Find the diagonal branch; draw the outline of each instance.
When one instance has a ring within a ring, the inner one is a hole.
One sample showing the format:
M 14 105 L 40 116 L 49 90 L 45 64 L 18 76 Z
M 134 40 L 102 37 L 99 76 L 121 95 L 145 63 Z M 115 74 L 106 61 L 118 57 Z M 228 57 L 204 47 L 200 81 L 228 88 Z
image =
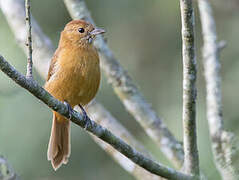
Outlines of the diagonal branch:
M 178 142 L 162 121 L 157 115 L 150 105 L 144 98 L 128 74 L 119 63 L 118 61 L 102 37 L 100 37 L 95 41 L 95 45 L 98 49 L 101 54 L 104 58 L 101 61 L 102 69 L 115 91 L 115 92 L 123 103 L 125 107 L 134 117 L 140 124 L 145 130 L 148 135 L 159 145 L 161 150 L 170 161 L 178 168 L 182 167 L 183 161 L 183 152 L 182 143 Z M 94 24 L 95 24 L 86 5 L 84 0 L 64 0 L 70 14 L 73 19 L 84 19 Z
M 209 127 L 212 144 L 212 148 L 215 162 L 218 170 L 223 178 L 224 179 L 237 179 L 239 176 L 239 168 L 236 164 L 238 160 L 238 155 L 236 151 L 236 146 L 239 142 L 233 134 L 224 130 L 222 111 L 221 81 L 220 68 L 221 66 L 219 56 L 220 49 L 217 39 L 216 27 L 215 22 L 210 4 L 208 0 L 198 0 L 198 3 L 200 15 L 204 43 L 203 50 L 204 66 L 207 94 L 206 101 L 207 99 L 207 116 Z
M 184 150 L 185 154 L 184 159 L 184 166 L 186 173 L 190 174 L 199 175 L 199 161 L 197 145 L 196 126 L 196 92 L 197 94 L 196 87 L 196 72 L 197 74 L 196 65 L 195 47 L 194 38 L 194 13 L 192 4 L 192 0 L 180 0 L 181 12 L 182 28 L 183 58 L 183 119 L 184 141 Z
M 152 160 L 146 157 L 142 154 L 124 142 L 124 141 L 117 137 L 108 130 L 99 125 L 88 117 L 84 118 L 81 114 L 73 110 L 71 114 L 68 110 L 68 107 L 63 103 L 59 101 L 52 96 L 45 90 L 33 79 L 28 79 L 20 73 L 14 68 L 0 55 L 0 68 L 2 71 L 19 85 L 24 88 L 37 98 L 43 102 L 49 107 L 53 110 L 59 113 L 65 117 L 69 119 L 71 117 L 71 121 L 76 124 L 88 131 L 109 144 L 124 155 L 137 164 L 143 168 L 154 174 L 170 179 L 193 179 L 193 177 L 184 174 L 171 168 L 165 166 L 155 162 Z

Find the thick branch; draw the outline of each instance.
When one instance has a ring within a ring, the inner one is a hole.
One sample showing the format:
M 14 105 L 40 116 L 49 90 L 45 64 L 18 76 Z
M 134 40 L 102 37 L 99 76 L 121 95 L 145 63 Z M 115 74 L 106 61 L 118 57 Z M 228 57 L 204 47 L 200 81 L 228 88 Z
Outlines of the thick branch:
M 212 9 L 208 0 L 198 0 L 199 9 L 201 21 L 204 43 L 203 52 L 204 62 L 204 66 L 207 94 L 207 115 L 210 133 L 212 144 L 212 148 L 216 166 L 221 175 L 224 179 L 235 179 L 239 177 L 239 168 L 235 161 L 237 160 L 236 155 L 238 156 L 235 149 L 236 145 L 236 140 L 233 134 L 228 132 L 224 131 L 222 111 L 221 82 L 220 68 L 221 66 L 219 56 L 220 47 L 217 41 L 217 37 L 215 21 L 213 17 Z
M 84 118 L 79 112 L 74 111 L 70 114 L 66 105 L 56 99 L 52 96 L 40 86 L 39 86 L 37 82 L 32 79 L 27 79 L 20 73 L 15 69 L 0 55 L 0 68 L 2 71 L 19 85 L 27 90 L 37 98 L 43 102 L 49 107 L 53 110 L 59 113 L 67 118 L 71 117 L 71 121 L 90 132 L 102 140 L 106 142 L 112 146 L 131 160 L 143 168 L 154 174 L 167 178 L 172 179 L 192 179 L 192 177 L 184 174 L 173 169 L 162 165 L 153 161 L 137 151 L 122 140 L 114 135 L 108 130 L 104 128 L 88 118 Z
M 33 65 L 32 58 L 32 44 L 31 27 L 31 21 L 30 4 L 30 0 L 25 0 L 25 10 L 26 16 L 25 14 L 27 33 L 27 40 L 26 45 L 28 48 L 27 47 L 28 52 L 27 57 L 27 70 L 26 77 L 29 78 L 33 78 L 32 71 L 32 63 Z
M 184 166 L 186 173 L 198 175 L 199 173 L 199 162 L 197 145 L 196 126 L 196 111 L 195 107 L 196 101 L 196 72 L 197 74 L 196 65 L 195 47 L 194 38 L 194 13 L 192 5 L 192 0 L 180 0 L 181 11 L 182 27 L 182 33 L 183 53 L 182 51 L 183 57 L 183 119 L 184 141 L 184 150 L 185 154 L 184 159 Z
M 183 150 L 182 146 L 180 142 L 178 142 L 152 108 L 146 101 L 126 71 L 122 67 L 102 37 L 96 38 L 95 45 L 101 54 L 104 58 L 101 61 L 102 68 L 106 76 L 113 87 L 116 93 L 123 103 L 126 108 L 135 118 L 141 125 L 145 130 L 148 135 L 159 145 L 161 150 L 170 161 L 177 167 L 181 167 L 183 160 Z M 84 19 L 94 24 L 89 11 L 86 6 L 85 1 L 81 0 L 64 0 L 65 3 L 73 19 Z

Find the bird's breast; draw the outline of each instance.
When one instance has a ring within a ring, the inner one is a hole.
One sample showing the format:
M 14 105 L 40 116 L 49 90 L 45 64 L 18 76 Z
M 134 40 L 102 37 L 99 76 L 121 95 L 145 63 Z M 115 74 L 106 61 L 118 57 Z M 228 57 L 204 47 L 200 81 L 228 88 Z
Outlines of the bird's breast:
M 97 92 L 99 87 L 100 81 L 100 72 L 99 59 L 98 55 L 96 51 L 69 51 L 72 53 L 66 53 L 61 55 L 57 65 L 58 68 L 56 74 L 57 74 L 54 81 L 57 82 L 53 90 L 60 100 L 65 100 L 69 102 L 73 106 L 79 104 L 84 105 L 88 103 L 93 99 Z M 54 96 L 54 93 L 51 94 Z

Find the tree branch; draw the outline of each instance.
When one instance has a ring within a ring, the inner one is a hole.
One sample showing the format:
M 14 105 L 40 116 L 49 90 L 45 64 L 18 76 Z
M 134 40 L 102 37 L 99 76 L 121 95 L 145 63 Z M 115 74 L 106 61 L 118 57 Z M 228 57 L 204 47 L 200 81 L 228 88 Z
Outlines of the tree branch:
M 185 154 L 184 159 L 184 166 L 186 173 L 190 174 L 199 175 L 199 161 L 197 145 L 196 126 L 196 111 L 195 107 L 196 101 L 196 72 L 197 74 L 196 65 L 195 47 L 194 38 L 194 13 L 192 4 L 192 0 L 180 0 L 181 12 L 182 28 L 183 58 L 183 119 L 184 141 L 184 150 Z
M 204 68 L 205 79 L 206 83 L 207 95 L 207 116 L 209 127 L 212 144 L 212 148 L 215 162 L 217 168 L 224 180 L 231 179 L 237 179 L 239 176 L 239 169 L 238 164 L 236 167 L 236 163 L 238 155 L 236 152 L 236 144 L 238 147 L 239 142 L 233 134 L 224 130 L 223 119 L 222 106 L 221 83 L 220 67 L 221 67 L 219 56 L 219 53 L 222 46 L 217 41 L 217 37 L 215 21 L 213 17 L 212 9 L 208 0 L 198 0 L 199 9 L 202 28 L 204 44 L 203 48 Z
M 26 21 L 27 35 L 27 40 L 26 45 L 28 50 L 27 59 L 27 70 L 26 77 L 29 78 L 33 78 L 32 69 L 32 63 L 33 65 L 32 58 L 32 44 L 31 27 L 31 21 L 30 4 L 30 0 L 25 0 L 25 7 L 26 19 L 25 17 Z
M 192 179 L 192 177 L 184 174 L 173 169 L 162 165 L 153 161 L 142 154 L 127 144 L 122 140 L 114 135 L 108 130 L 104 128 L 88 118 L 88 117 L 84 118 L 81 114 L 73 110 L 71 114 L 68 110 L 68 107 L 63 103 L 59 101 L 52 96 L 45 90 L 40 86 L 38 84 L 34 79 L 28 79 L 20 73 L 14 68 L 0 55 L 0 68 L 2 71 L 19 85 L 24 88 L 37 98 L 43 102 L 49 107 L 53 110 L 59 113 L 69 119 L 71 117 L 71 121 L 93 134 L 102 140 L 106 142 L 112 146 L 131 160 L 143 168 L 154 174 L 167 178 L 172 179 Z
M 183 163 L 183 152 L 182 143 L 178 142 L 162 121 L 157 115 L 150 105 L 146 101 L 128 74 L 119 63 L 114 55 L 107 45 L 102 36 L 95 40 L 95 45 L 103 57 L 101 60 L 102 69 L 109 81 L 113 87 L 115 92 L 123 103 L 125 107 L 134 117 L 140 124 L 145 130 L 148 135 L 159 145 L 161 150 L 165 155 L 176 167 L 180 168 Z M 84 19 L 94 24 L 95 24 L 86 5 L 84 0 L 64 0 L 70 14 L 73 19 Z

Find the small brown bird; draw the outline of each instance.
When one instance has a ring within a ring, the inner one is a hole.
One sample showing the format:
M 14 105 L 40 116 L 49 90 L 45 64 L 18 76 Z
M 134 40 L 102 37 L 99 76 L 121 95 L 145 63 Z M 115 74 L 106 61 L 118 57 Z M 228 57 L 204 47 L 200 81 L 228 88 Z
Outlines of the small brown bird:
M 66 102 L 73 108 L 77 105 L 83 106 L 90 102 L 95 96 L 98 90 L 100 82 L 100 75 L 99 58 L 98 53 L 92 42 L 96 35 L 106 32 L 102 29 L 96 28 L 91 24 L 82 20 L 73 20 L 67 24 L 61 34 L 59 45 L 51 61 L 45 88 L 49 93 L 59 100 Z M 70 121 L 53 110 L 53 118 L 51 134 L 48 147 L 48 160 L 51 161 L 52 166 L 56 171 L 62 164 L 66 164 L 70 155 Z

